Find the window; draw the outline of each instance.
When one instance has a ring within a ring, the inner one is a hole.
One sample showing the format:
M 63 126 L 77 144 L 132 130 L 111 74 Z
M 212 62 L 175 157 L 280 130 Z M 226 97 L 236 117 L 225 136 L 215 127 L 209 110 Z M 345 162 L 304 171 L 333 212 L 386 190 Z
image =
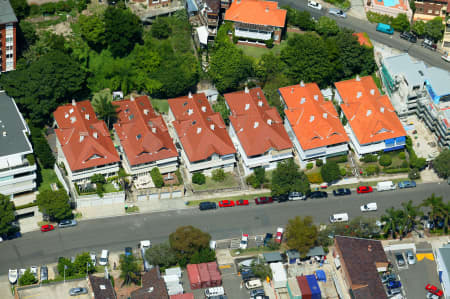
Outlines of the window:
M 429 14 L 432 14 L 433 12 L 430 8 L 428 11 Z

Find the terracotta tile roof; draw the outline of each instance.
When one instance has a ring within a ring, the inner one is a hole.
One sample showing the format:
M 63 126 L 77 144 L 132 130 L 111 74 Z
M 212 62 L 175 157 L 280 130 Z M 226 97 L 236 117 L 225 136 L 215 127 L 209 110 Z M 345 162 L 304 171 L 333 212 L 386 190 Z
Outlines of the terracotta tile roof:
M 103 277 L 98 277 L 93 275 L 89 275 L 89 282 L 93 291 L 93 298 L 96 299 L 115 299 L 116 295 L 113 287 L 110 280 L 107 279 Z
M 80 170 L 112 163 L 119 162 L 119 157 L 111 138 L 105 123 L 97 118 L 90 102 L 87 100 L 85 101 L 59 106 L 54 113 L 54 118 L 57 123 L 58 127 L 55 131 L 67 161 L 72 171 Z
M 317 84 L 315 83 L 309 83 L 280 88 L 279 91 L 285 102 L 287 107 L 285 114 L 303 150 L 307 150 L 320 147 L 347 142 L 349 139 L 340 120 L 332 102 L 330 101 L 325 101 Z
M 335 242 L 336 246 L 340 252 L 341 263 L 344 264 L 349 276 L 348 279 L 351 284 L 351 288 L 356 299 L 383 299 L 387 298 L 385 291 L 378 273 L 376 263 L 387 266 L 388 261 L 382 245 L 380 241 L 340 236 L 335 236 Z
M 150 271 L 146 272 L 142 275 L 142 288 L 136 290 L 131 293 L 131 299 L 167 299 L 169 298 L 163 278 L 160 276 L 160 272 L 158 267 L 153 267 Z
M 177 152 L 162 116 L 156 114 L 153 109 L 147 96 L 141 96 L 130 100 L 116 101 L 112 103 L 117 106 L 118 121 L 114 126 L 128 160 L 131 165 L 137 165 L 178 156 Z
M 283 9 L 278 9 L 278 3 L 272 1 L 250 0 L 235 0 L 227 10 L 225 14 L 225 20 L 230 21 L 251 24 L 271 26 L 282 28 L 285 26 L 285 23 L 287 11 Z
M 186 293 L 182 294 L 174 295 L 170 296 L 170 299 L 194 299 L 194 294 L 192 293 Z
M 348 80 L 335 83 L 335 86 L 339 93 L 343 101 L 341 108 L 345 115 L 357 139 L 360 144 L 367 144 L 371 143 L 399 137 L 406 136 L 406 132 L 403 127 L 387 95 L 382 96 L 379 91 L 372 77 L 368 76 L 364 77 Z
M 222 156 L 237 153 L 229 136 L 222 118 L 219 113 L 213 111 L 204 93 L 198 93 L 193 95 L 181 97 L 173 99 L 169 99 L 169 106 L 175 118 L 173 125 L 188 157 L 191 162 L 201 161 L 208 158 L 215 153 Z
M 368 37 L 367 33 L 363 32 L 358 32 L 360 33 L 353 33 L 353 35 L 357 37 L 359 42 L 361 46 L 367 46 L 365 47 L 373 48 L 373 46 L 371 42 L 369 37 Z
M 241 91 L 230 93 L 224 95 L 226 101 L 231 111 L 230 120 L 242 146 L 247 156 L 251 156 L 260 155 L 265 153 L 272 148 L 279 151 L 292 148 L 292 144 L 286 131 L 283 125 L 283 121 L 275 107 L 270 107 L 261 88 L 257 87 L 246 91 Z

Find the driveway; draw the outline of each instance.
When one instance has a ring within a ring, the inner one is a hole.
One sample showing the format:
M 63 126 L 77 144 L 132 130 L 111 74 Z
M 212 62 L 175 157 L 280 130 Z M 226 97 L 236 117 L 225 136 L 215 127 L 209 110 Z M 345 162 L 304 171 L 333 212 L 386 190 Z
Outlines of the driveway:
M 71 288 L 78 287 L 88 288 L 87 280 L 83 279 L 83 280 L 72 281 L 64 283 L 63 282 L 49 285 L 43 285 L 39 287 L 34 288 L 30 288 L 22 290 L 19 290 L 19 297 L 22 299 L 46 299 L 53 298 L 64 299 L 75 298 L 69 295 L 69 291 Z M 91 299 L 90 293 L 76 296 L 77 299 Z

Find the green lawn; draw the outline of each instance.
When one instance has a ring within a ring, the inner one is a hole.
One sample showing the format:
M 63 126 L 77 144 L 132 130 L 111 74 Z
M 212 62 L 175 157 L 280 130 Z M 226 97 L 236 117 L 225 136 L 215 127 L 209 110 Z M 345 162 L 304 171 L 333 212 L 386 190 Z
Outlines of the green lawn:
M 218 202 L 222 200 L 233 200 L 233 201 L 241 199 L 253 200 L 254 198 L 266 196 L 270 196 L 270 193 L 259 193 L 261 194 L 242 195 L 238 196 L 226 197 L 217 198 L 200 200 L 190 201 L 188 203 L 189 206 L 193 206 L 198 205 L 202 202 L 207 202 L 205 201 L 214 202 Z
M 52 190 L 50 186 L 53 183 L 58 183 L 59 181 L 53 169 L 41 169 L 42 182 L 41 183 L 38 189 L 41 192 L 47 190 Z
M 282 40 L 281 44 L 277 45 L 274 45 L 274 47 L 270 49 L 247 45 L 243 45 L 237 44 L 237 47 L 243 50 L 244 54 L 258 59 L 264 54 L 271 52 L 276 55 L 278 55 L 281 51 L 287 44 L 287 40 L 285 39 L 286 40 Z
M 104 193 L 106 193 L 117 192 L 121 190 L 117 190 L 112 183 L 108 183 L 103 186 L 104 188 Z
M 155 99 L 151 99 L 151 103 L 155 110 L 159 111 L 161 113 L 167 114 L 169 109 L 169 105 L 167 100 Z
M 226 173 L 225 181 L 219 182 L 212 180 L 212 178 L 207 176 L 206 179 L 206 183 L 202 185 L 192 184 L 195 191 L 199 191 L 210 190 L 218 189 L 231 188 L 237 186 L 239 184 L 237 180 L 232 174 L 228 173 Z

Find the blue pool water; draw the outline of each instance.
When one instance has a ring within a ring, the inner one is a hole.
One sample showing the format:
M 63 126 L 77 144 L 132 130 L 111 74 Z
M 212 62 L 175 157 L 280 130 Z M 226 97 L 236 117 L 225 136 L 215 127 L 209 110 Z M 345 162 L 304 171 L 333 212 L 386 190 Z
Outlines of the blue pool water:
M 399 1 L 397 0 L 384 0 L 384 6 L 389 7 L 391 7 L 399 4 Z

